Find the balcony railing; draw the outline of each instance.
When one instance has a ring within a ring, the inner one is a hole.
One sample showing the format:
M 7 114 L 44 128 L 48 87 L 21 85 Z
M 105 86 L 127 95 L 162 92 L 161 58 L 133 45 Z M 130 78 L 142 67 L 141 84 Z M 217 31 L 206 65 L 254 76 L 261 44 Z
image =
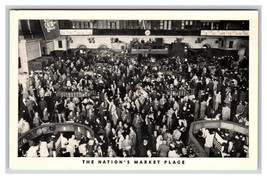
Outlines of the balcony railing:
M 30 140 L 31 140 L 42 135 L 49 134 L 55 134 L 63 132 L 73 132 L 76 134 L 84 135 L 85 136 L 89 138 L 94 137 L 94 133 L 92 129 L 84 125 L 76 123 L 52 123 L 50 124 L 44 124 L 32 129 L 26 133 L 18 137 L 18 147 L 20 148 Z
M 204 120 L 200 121 L 192 122 L 189 131 L 189 135 L 190 143 L 197 149 L 196 152 L 199 157 L 208 157 L 208 156 L 204 149 L 199 143 L 195 137 L 193 132 L 199 130 L 203 128 L 210 129 L 217 129 L 217 128 L 230 130 L 244 135 L 249 136 L 249 129 L 247 126 L 243 126 L 243 125 L 228 121 L 208 121 Z

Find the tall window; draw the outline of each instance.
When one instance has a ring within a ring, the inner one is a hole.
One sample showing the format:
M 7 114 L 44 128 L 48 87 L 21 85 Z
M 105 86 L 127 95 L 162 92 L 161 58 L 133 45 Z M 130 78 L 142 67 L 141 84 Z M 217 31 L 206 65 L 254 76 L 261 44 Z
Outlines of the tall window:
M 229 41 L 229 48 L 233 48 L 233 41 Z
M 185 20 L 185 24 L 184 28 L 187 29 L 189 29 L 189 21 L 187 20 Z
M 175 30 L 181 29 L 181 21 L 175 20 L 171 22 L 173 23 L 171 24 L 172 28 L 170 29 Z
M 77 29 L 81 28 L 80 27 L 80 23 L 77 21 L 76 20 L 75 27 Z
M 97 29 L 98 27 L 98 21 L 96 20 L 94 21 L 93 22 L 93 29 Z
M 112 29 L 116 29 L 116 22 L 115 21 L 111 21 L 110 24 L 110 28 Z
M 18 59 L 18 68 L 21 68 L 21 60 L 19 56 Z
M 80 28 L 83 29 L 84 29 L 84 26 L 85 22 L 81 21 L 81 24 Z
M 93 29 L 94 26 L 93 21 L 89 21 L 89 25 L 88 23 L 90 29 Z
M 72 25 L 73 30 L 74 29 L 76 24 L 73 20 L 71 23 Z
M 191 20 L 189 21 L 189 25 L 188 29 L 192 29 L 193 27 L 193 21 Z
M 160 29 L 160 21 L 156 20 L 152 20 L 151 23 L 151 27 L 153 30 L 157 30 Z
M 58 48 L 63 48 L 62 43 L 62 41 L 60 39 L 58 42 Z
M 185 23 L 183 19 L 181 22 L 181 29 L 185 29 Z
M 84 28 L 87 29 L 89 28 L 88 21 L 85 21 Z

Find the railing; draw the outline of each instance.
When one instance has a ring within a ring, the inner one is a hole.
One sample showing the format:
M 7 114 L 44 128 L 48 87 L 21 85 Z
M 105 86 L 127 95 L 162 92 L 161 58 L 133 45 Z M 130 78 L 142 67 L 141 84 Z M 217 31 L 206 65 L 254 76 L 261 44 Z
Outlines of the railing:
M 169 50 L 168 52 L 168 48 L 164 49 L 131 49 L 131 54 L 138 54 L 142 53 L 153 54 L 168 54 Z
M 75 97 L 78 98 L 91 97 L 92 95 L 96 95 L 96 91 L 90 90 L 92 91 L 82 92 L 70 92 L 58 91 L 56 94 L 56 96 L 61 97 L 71 98 Z
M 42 135 L 49 134 L 56 134 L 62 132 L 73 132 L 76 134 L 84 135 L 85 136 L 89 138 L 92 137 L 94 137 L 94 133 L 92 129 L 84 125 L 76 123 L 53 123 L 49 124 L 44 124 L 32 129 L 26 133 L 18 137 L 18 147 L 20 148 L 30 140 L 31 140 Z
M 230 130 L 236 132 L 240 133 L 244 135 L 249 136 L 249 128 L 246 126 L 241 125 L 234 122 L 226 121 L 210 121 L 202 120 L 200 121 L 192 122 L 189 130 L 189 135 L 190 143 L 194 145 L 194 146 L 197 150 L 196 152 L 199 157 L 208 157 L 207 154 L 204 149 L 199 143 L 195 137 L 193 133 L 198 130 L 203 129 L 201 128 L 212 129 L 217 129 L 217 128 Z

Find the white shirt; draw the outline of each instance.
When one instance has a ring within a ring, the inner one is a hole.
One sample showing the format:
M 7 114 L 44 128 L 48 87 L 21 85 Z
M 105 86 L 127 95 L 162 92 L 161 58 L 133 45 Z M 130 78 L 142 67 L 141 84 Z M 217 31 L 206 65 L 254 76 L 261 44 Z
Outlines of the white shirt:
M 158 150 L 159 146 L 163 143 L 163 139 L 162 135 L 159 135 L 156 140 L 156 150 Z
M 64 136 L 60 136 L 61 143 L 61 147 L 64 148 L 66 148 L 66 145 L 64 145 L 68 143 L 67 137 L 66 139 Z
M 43 141 L 41 142 L 40 143 L 40 157 L 48 157 L 49 155 L 47 142 Z
M 81 144 L 79 147 L 79 151 L 82 155 L 86 155 L 87 151 L 86 153 L 86 144 Z
M 175 150 L 171 150 L 170 152 L 169 150 L 168 157 L 174 157 L 172 158 L 176 157 L 180 157 L 179 156 L 176 152 Z
M 23 134 L 29 131 L 30 130 L 30 126 L 28 122 L 26 121 L 20 120 L 18 124 L 18 130 L 20 134 Z
M 67 150 L 67 152 L 74 153 L 75 151 L 75 147 L 77 144 L 77 140 L 76 140 L 72 138 L 71 137 L 68 141 Z
M 216 99 L 214 100 L 218 103 L 221 103 L 221 94 L 219 93 L 216 94 Z
M 205 130 L 203 134 L 205 139 L 205 147 L 212 147 L 213 145 L 214 134 L 210 134 L 208 130 Z
M 28 149 L 27 153 L 27 157 L 38 157 L 37 153 L 38 147 L 39 146 L 32 146 Z

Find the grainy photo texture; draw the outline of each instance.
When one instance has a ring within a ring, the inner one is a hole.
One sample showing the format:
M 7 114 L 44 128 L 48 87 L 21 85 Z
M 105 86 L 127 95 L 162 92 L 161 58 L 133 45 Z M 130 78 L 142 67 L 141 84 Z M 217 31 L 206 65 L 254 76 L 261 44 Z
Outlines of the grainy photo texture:
M 17 136 L 18 140 L 17 153 L 17 158 L 48 158 L 64 157 L 115 158 L 119 159 L 124 158 L 179 158 L 182 163 L 187 158 L 250 158 L 250 126 L 251 122 L 249 110 L 250 102 L 250 93 L 249 74 L 251 61 L 250 56 L 250 33 L 251 23 L 249 19 L 229 19 L 222 16 L 220 19 L 176 18 L 165 19 L 143 18 L 126 19 L 118 18 L 110 19 L 84 18 L 18 19 L 17 24 L 18 32 L 18 71 L 17 92 Z

